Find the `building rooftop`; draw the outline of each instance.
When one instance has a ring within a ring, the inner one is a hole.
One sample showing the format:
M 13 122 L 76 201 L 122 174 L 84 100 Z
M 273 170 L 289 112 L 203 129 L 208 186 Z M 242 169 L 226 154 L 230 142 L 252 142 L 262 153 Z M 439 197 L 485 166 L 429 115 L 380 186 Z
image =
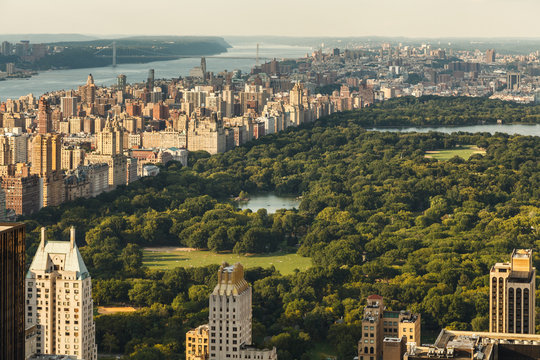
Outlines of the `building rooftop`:
M 224 262 L 220 267 L 218 271 L 218 282 L 215 288 L 214 287 L 213 295 L 237 295 L 241 293 L 245 290 L 249 288 L 249 285 L 244 278 L 244 271 L 243 267 L 239 262 L 233 265 L 229 265 L 228 263 Z
M 417 346 L 414 344 L 408 344 L 407 355 L 409 360 L 437 358 L 467 359 L 492 360 L 540 359 L 540 335 L 507 334 L 503 333 L 477 332 L 457 331 L 443 329 L 433 345 L 427 346 Z
M 51 272 L 51 267 L 53 267 L 53 257 L 60 254 L 63 258 L 61 260 L 61 270 L 71 272 L 75 272 L 78 281 L 90 276 L 75 241 L 75 228 L 71 227 L 71 237 L 70 241 L 47 241 L 45 232 L 45 228 L 42 228 L 41 241 L 32 262 L 29 270 L 27 274 L 27 278 L 32 278 L 32 272 L 38 271 Z

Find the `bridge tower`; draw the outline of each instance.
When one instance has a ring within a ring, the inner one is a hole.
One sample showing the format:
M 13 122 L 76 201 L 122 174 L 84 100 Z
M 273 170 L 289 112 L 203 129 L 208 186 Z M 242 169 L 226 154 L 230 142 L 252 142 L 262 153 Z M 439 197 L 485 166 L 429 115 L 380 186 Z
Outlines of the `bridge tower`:
M 117 56 L 116 41 L 113 41 L 112 46 L 112 66 L 113 68 L 116 67 L 117 63 Z
M 259 57 L 259 43 L 257 43 L 256 48 L 256 65 L 258 68 L 260 64 Z

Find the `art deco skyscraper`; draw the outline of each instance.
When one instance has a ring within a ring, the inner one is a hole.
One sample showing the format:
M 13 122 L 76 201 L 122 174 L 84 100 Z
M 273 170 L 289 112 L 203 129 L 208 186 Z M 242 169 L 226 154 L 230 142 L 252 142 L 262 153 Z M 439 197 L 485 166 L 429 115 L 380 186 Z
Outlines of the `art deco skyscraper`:
M 490 272 L 490 331 L 498 333 L 535 334 L 535 287 L 536 269 L 532 266 L 533 250 L 518 249 L 513 251 L 510 263 L 496 263 L 492 268 Z
M 5 360 L 17 360 L 24 359 L 25 339 L 24 304 L 24 277 L 25 255 L 25 228 L 24 224 L 0 223 L 0 359 Z
M 95 342 L 95 324 L 93 320 L 93 302 L 91 292 L 92 288 L 91 279 L 75 241 L 75 228 L 71 227 L 70 241 L 47 241 L 46 237 L 45 228 L 42 228 L 41 241 L 26 278 L 26 288 L 28 304 L 28 320 L 29 324 L 37 325 L 38 337 L 36 348 L 38 354 L 67 355 L 84 360 L 97 360 L 97 348 Z
M 210 296 L 209 305 L 209 321 L 210 333 L 209 337 L 210 349 L 209 360 L 238 359 L 254 359 L 277 360 L 276 349 L 268 350 L 261 350 L 251 347 L 252 335 L 252 291 L 251 287 L 244 278 L 244 271 L 240 262 L 231 266 L 224 262 L 218 272 L 218 283 Z

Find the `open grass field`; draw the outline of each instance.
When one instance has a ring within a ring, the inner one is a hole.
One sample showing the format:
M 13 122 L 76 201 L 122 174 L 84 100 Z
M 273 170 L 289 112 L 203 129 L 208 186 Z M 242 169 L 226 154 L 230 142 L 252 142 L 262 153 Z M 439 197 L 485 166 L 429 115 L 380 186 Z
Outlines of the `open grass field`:
M 210 251 L 187 251 L 184 249 L 160 248 L 153 248 L 151 249 L 144 249 L 143 261 L 144 265 L 150 268 L 161 269 L 172 269 L 176 267 L 199 267 L 226 262 L 230 264 L 240 262 L 246 268 L 255 267 L 259 267 L 267 268 L 273 265 L 282 275 L 292 274 L 295 269 L 303 271 L 312 266 L 312 262 L 310 258 L 302 257 L 296 254 L 275 253 L 269 254 L 248 256 L 233 254 L 217 254 Z
M 473 145 L 461 145 L 455 149 L 449 150 L 444 150 L 426 151 L 425 157 L 429 158 L 433 158 L 438 160 L 445 161 L 450 159 L 455 156 L 458 156 L 466 160 L 468 160 L 471 155 L 476 154 L 480 154 L 485 155 L 486 151 Z

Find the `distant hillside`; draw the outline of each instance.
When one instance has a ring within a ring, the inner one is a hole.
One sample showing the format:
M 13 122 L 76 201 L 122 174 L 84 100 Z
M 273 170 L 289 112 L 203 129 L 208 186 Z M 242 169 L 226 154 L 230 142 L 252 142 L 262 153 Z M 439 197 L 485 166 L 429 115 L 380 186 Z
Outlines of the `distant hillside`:
M 117 57 L 117 63 L 146 63 L 156 61 L 163 61 L 175 59 L 181 56 L 204 56 L 221 54 L 231 47 L 223 38 L 217 37 L 141 36 L 113 39 L 96 39 L 84 41 L 64 41 L 47 43 L 51 48 L 56 47 L 60 52 L 51 53 L 32 62 L 25 62 L 23 58 L 16 62 L 17 68 L 37 70 L 86 68 L 109 66 L 112 62 L 112 42 L 116 41 Z M 6 58 L 4 62 L 15 62 L 12 58 Z

